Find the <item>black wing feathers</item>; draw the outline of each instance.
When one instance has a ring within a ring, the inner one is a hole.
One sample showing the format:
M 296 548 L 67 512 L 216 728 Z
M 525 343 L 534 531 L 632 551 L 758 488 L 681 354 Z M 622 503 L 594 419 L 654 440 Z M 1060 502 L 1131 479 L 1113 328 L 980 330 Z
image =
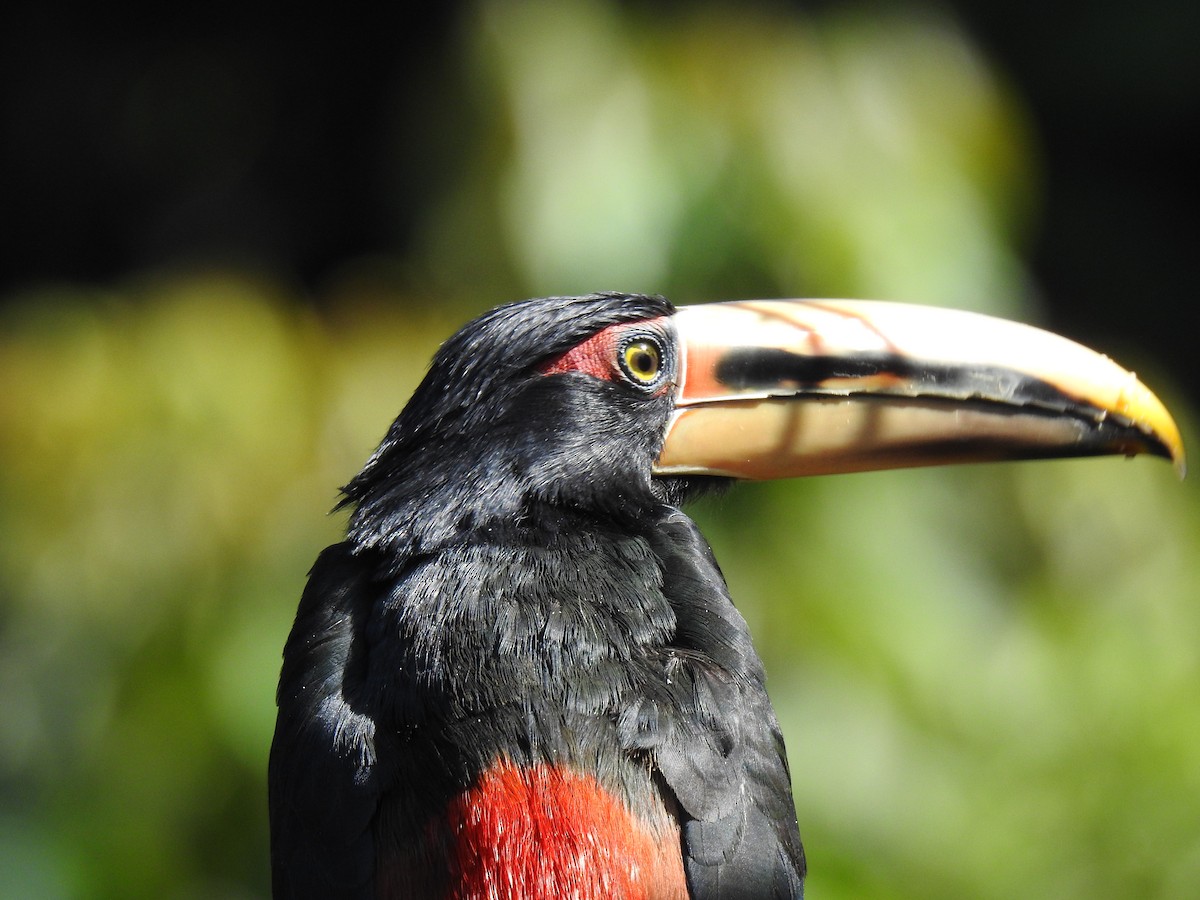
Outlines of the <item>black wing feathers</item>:
M 374 719 L 362 709 L 365 668 L 363 630 L 375 598 L 363 561 L 351 553 L 349 542 L 328 547 L 313 566 L 286 649 L 277 698 L 279 712 L 269 766 L 273 891 L 275 898 L 330 898 L 347 900 L 374 896 L 375 849 L 371 830 L 381 791 L 376 756 Z
M 684 824 L 683 849 L 690 890 L 696 898 L 801 898 L 805 863 L 796 821 L 782 736 L 765 688 L 762 664 L 754 650 L 745 621 L 733 605 L 711 550 L 691 519 L 674 509 L 660 523 L 650 539 L 663 567 L 666 590 L 677 615 L 678 631 L 666 667 L 670 689 L 681 709 L 679 718 L 668 722 L 656 716 L 659 727 L 654 734 L 643 726 L 641 744 L 653 743 L 662 776 L 687 816 Z

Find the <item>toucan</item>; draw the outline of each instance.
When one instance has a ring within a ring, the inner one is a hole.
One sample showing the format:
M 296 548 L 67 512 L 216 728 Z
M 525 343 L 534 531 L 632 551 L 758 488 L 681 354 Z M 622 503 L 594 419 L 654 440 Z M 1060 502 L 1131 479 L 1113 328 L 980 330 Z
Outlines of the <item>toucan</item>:
M 322 551 L 309 575 L 284 652 L 269 770 L 272 880 L 275 898 L 408 898 L 436 900 L 801 898 L 806 869 L 783 737 L 765 687 L 765 671 L 706 539 L 681 508 L 691 497 L 734 481 L 979 460 L 1150 453 L 1184 464 L 1181 434 L 1165 407 L 1135 376 L 1099 354 L 1045 331 L 972 313 L 880 301 L 744 301 L 677 307 L 658 295 L 598 293 L 524 301 L 498 307 L 467 325 L 439 348 L 425 377 L 360 472 L 342 490 L 350 516 L 346 539 Z

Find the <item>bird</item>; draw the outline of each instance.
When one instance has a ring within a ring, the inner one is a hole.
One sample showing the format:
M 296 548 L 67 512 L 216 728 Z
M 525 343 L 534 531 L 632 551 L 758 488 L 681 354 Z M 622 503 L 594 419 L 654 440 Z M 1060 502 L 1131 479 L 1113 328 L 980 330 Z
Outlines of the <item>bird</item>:
M 1185 465 L 1181 436 L 1167 409 L 1136 377 L 1098 353 L 1039 329 L 974 313 L 880 301 L 734 301 L 678 307 L 657 295 L 606 292 L 512 302 L 487 312 L 450 337 L 364 467 L 341 491 L 349 515 L 346 538 L 322 551 L 311 569 L 283 655 L 269 768 L 272 887 L 275 898 L 577 898 L 802 898 L 806 867 L 783 735 L 766 690 L 765 669 L 706 538 L 682 509 L 694 497 L 746 480 L 983 460 L 1150 453 Z

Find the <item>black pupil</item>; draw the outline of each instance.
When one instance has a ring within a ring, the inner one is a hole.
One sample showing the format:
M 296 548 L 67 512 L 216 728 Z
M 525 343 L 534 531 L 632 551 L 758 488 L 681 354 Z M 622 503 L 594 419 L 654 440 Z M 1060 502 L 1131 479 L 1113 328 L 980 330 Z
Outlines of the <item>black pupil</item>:
M 652 375 L 656 371 L 657 361 L 656 355 L 650 348 L 643 346 L 634 347 L 634 350 L 630 363 L 634 371 L 641 375 Z

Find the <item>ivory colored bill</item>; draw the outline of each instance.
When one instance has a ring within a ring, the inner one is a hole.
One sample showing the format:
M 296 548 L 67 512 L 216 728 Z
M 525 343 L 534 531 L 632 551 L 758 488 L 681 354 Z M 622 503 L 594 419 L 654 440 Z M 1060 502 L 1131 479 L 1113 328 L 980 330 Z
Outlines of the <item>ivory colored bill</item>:
M 655 471 L 666 474 L 714 474 L 745 478 L 768 478 L 967 461 L 1063 456 L 1153 453 L 1171 458 L 1182 475 L 1184 456 L 1179 430 L 1164 405 L 1136 377 L 1108 358 L 1070 340 L 1030 326 L 974 313 L 886 302 L 821 300 L 817 301 L 746 301 L 680 308 L 675 318 L 680 345 L 677 409 Z

